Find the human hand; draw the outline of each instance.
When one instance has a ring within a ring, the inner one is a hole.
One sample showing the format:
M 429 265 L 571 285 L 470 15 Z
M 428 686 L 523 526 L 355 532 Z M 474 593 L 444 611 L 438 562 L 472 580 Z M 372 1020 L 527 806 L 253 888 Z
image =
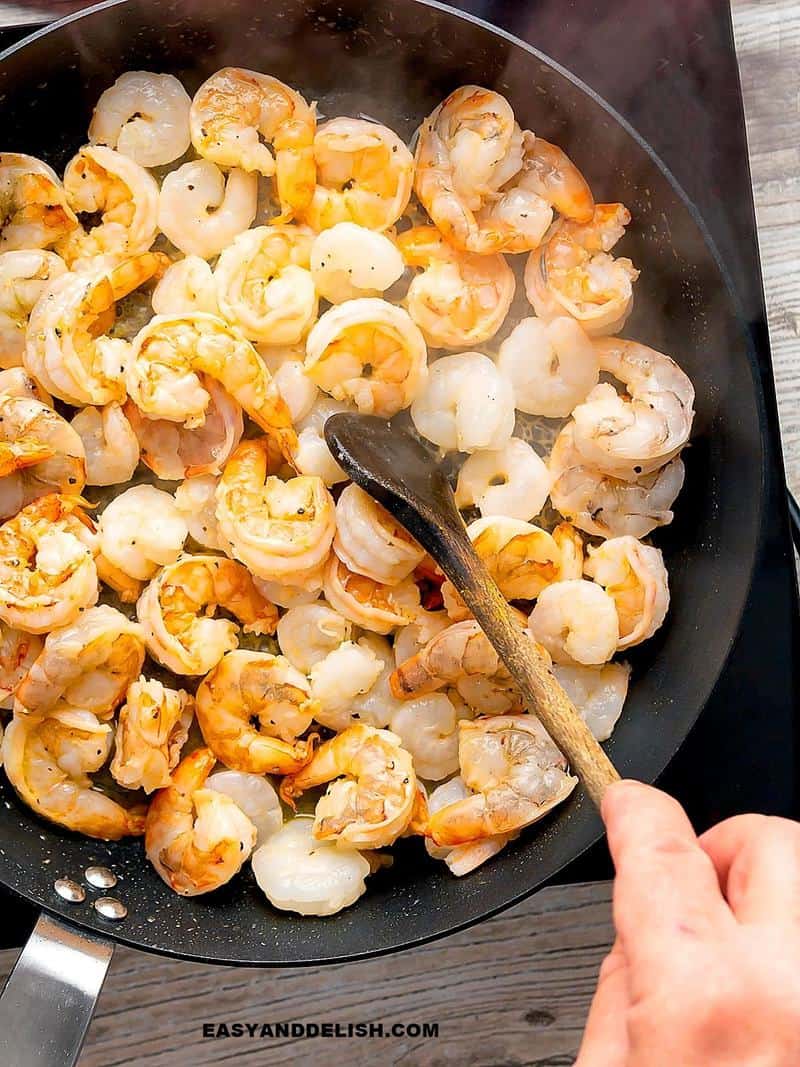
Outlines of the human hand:
M 656 789 L 625 780 L 610 787 L 601 806 L 616 871 L 613 906 L 616 941 L 601 970 L 576 1067 L 797 1067 L 800 1063 L 800 826 L 787 820 L 757 815 L 740 816 L 723 822 L 698 838 L 678 803 Z

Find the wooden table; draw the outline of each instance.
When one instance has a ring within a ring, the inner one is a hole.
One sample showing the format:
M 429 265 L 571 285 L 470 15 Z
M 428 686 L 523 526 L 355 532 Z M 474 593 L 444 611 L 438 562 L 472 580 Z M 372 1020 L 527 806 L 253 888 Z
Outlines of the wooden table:
M 474 929 L 421 949 L 369 962 L 331 967 L 259 971 L 204 966 L 166 960 L 125 949 L 117 949 L 80 1067 L 188 1067 L 235 1062 L 238 1067 L 317 1063 L 334 1057 L 351 1066 L 374 1064 L 379 1056 L 388 1064 L 434 1067 L 451 1062 L 468 1067 L 567 1067 L 575 1056 L 599 964 L 611 941 L 610 885 L 600 883 L 545 890 L 523 904 Z M 796 0 L 732 0 L 747 115 L 754 188 L 781 419 L 790 484 L 800 492 L 800 364 L 797 359 L 800 320 L 800 6 Z M 203 1038 L 203 1022 L 274 1022 L 286 1019 L 309 1022 L 439 1022 L 439 1039 L 391 1038 L 383 1040 Z M 16 952 L 0 952 L 0 977 L 10 969 Z M 0 23 L 10 24 L 13 5 L 0 4 Z

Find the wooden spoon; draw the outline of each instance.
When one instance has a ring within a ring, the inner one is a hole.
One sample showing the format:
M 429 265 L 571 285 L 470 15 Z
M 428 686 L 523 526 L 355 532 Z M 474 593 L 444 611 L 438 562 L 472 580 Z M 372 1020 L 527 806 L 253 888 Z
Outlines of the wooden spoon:
M 329 448 L 347 475 L 391 513 L 431 556 L 454 585 L 518 685 L 530 710 L 535 713 L 584 785 L 591 798 L 598 807 L 606 787 L 620 778 L 617 772 L 552 673 L 546 653 L 523 632 L 510 607 L 471 544 L 448 481 L 436 458 L 414 435 L 378 417 L 344 413 L 331 416 L 323 427 Z

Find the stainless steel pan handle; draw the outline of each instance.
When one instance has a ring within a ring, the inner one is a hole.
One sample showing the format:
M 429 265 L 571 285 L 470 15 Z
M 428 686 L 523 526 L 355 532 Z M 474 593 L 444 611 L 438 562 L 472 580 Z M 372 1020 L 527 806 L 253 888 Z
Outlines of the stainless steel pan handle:
M 42 914 L 15 965 L 0 996 L 0 1063 L 6 1067 L 75 1067 L 113 954 L 113 945 L 100 938 L 77 930 L 46 914 Z

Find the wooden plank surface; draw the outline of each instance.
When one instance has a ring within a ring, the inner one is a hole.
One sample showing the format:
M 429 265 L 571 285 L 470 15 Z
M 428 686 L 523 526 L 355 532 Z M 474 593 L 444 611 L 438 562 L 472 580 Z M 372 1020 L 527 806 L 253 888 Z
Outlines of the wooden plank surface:
M 470 1067 L 566 1067 L 574 1058 L 599 963 L 610 942 L 609 886 L 600 884 L 552 889 L 473 930 L 406 954 L 338 967 L 267 971 L 207 967 L 159 959 L 126 949 L 117 950 L 80 1067 L 197 1067 L 234 1062 L 238 1065 L 313 1064 L 334 1057 L 355 1067 L 377 1062 L 424 1067 L 455 1063 Z M 800 9 L 795 0 L 733 0 L 747 114 L 758 221 L 787 466 L 793 488 L 800 490 L 800 298 Z M 438 1038 L 337 1039 L 204 1039 L 202 1023 L 268 1023 L 285 1022 L 436 1022 L 441 1030 Z M 0 976 L 8 972 L 16 953 L 0 952 Z M 11 5 L 0 4 L 0 22 L 10 18 Z

